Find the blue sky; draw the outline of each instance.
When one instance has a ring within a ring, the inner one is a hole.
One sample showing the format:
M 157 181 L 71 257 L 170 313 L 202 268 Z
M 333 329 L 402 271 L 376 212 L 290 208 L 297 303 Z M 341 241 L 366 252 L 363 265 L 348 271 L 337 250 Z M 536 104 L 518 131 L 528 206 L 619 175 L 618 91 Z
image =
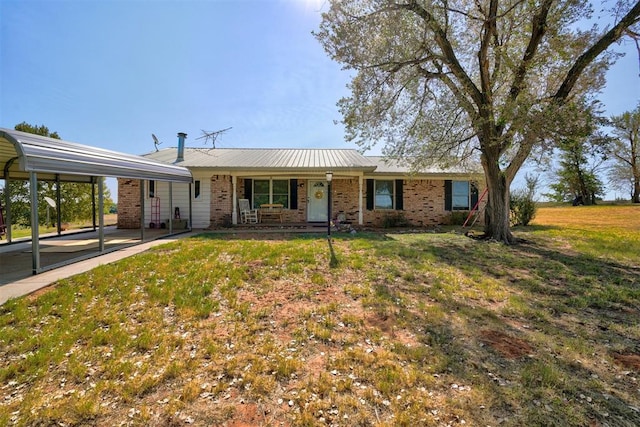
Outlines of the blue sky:
M 187 146 L 203 147 L 202 130 L 211 131 L 233 127 L 218 139 L 217 146 L 231 148 L 255 147 L 358 148 L 345 142 L 343 128 L 333 122 L 341 118 L 336 105 L 339 98 L 348 94 L 349 73 L 330 60 L 310 32 L 319 26 L 321 7 L 328 8 L 323 0 L 138 0 L 134 1 L 114 0 L 0 0 L 0 127 L 13 128 L 17 123 L 44 124 L 67 140 L 133 154 L 142 154 L 153 150 L 152 132 L 167 146 L 177 145 L 177 132 L 188 133 Z M 633 109 L 640 98 L 639 67 L 634 45 L 627 42 L 621 46 L 628 54 L 609 72 L 607 89 L 601 98 L 609 115 Z M 110 183 L 112 195 L 116 196 L 115 187 Z

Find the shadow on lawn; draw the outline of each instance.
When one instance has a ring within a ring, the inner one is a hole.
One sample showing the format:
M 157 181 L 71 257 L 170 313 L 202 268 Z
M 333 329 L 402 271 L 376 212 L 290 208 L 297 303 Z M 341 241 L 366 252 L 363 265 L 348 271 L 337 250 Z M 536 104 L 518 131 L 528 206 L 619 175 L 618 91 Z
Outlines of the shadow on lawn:
M 330 258 L 329 265 L 332 268 L 336 268 L 339 266 L 339 262 L 336 256 L 332 241 L 331 239 L 328 239 L 328 245 L 330 254 Z
M 508 294 L 520 297 L 522 306 L 511 312 L 480 298 L 459 296 L 455 291 L 437 293 L 427 277 L 422 284 L 389 285 L 390 300 L 398 300 L 402 294 L 406 300 L 425 300 L 425 293 L 440 307 L 439 312 L 452 314 L 442 317 L 431 317 L 418 311 L 404 312 L 411 324 L 424 325 L 422 342 L 441 352 L 449 361 L 445 368 L 463 380 L 473 381 L 478 372 L 485 372 L 495 383 L 491 391 L 503 404 L 514 400 L 509 386 L 525 387 L 539 405 L 549 404 L 553 412 L 532 406 L 526 423 L 536 424 L 571 425 L 570 416 L 563 413 L 562 400 L 567 398 L 579 406 L 590 419 L 596 419 L 605 425 L 612 422 L 612 416 L 623 425 L 640 425 L 640 413 L 635 395 L 637 387 L 625 379 L 625 371 L 639 371 L 640 343 L 636 330 L 640 317 L 640 268 L 569 251 L 558 250 L 531 242 L 508 247 L 498 243 L 452 239 L 418 239 L 397 243 L 396 252 L 414 250 L 402 259 L 420 271 L 426 259 L 453 267 L 467 278 L 492 278 L 514 291 Z M 604 368 L 606 373 L 620 372 L 615 378 L 600 378 L 597 369 L 603 368 L 598 362 L 592 365 L 591 359 L 601 359 L 615 362 L 620 368 Z M 582 354 L 586 363 L 563 356 L 563 346 L 575 345 L 577 350 L 566 350 L 566 354 Z M 593 404 L 581 405 L 586 395 Z M 554 396 L 545 403 L 544 393 Z M 389 253 L 392 248 L 375 249 Z M 503 379 L 500 372 L 511 373 Z
M 640 268 L 573 252 L 557 250 L 530 242 L 508 247 L 497 243 L 477 242 L 465 245 L 449 244 L 445 241 L 436 245 L 422 244 L 422 250 L 430 252 L 439 260 L 457 268 L 463 273 L 471 276 L 480 274 L 500 281 L 532 297 L 526 302 L 531 305 L 533 315 L 541 320 L 546 318 L 557 319 L 567 313 L 592 322 L 608 334 L 616 333 L 607 328 L 612 323 L 634 326 L 640 317 L 640 311 L 637 304 L 640 297 Z M 621 334 L 616 334 L 616 341 L 640 349 L 640 342 L 630 342 L 629 338 Z M 599 333 L 593 332 L 594 338 L 602 338 Z M 534 315 L 542 312 L 541 316 Z

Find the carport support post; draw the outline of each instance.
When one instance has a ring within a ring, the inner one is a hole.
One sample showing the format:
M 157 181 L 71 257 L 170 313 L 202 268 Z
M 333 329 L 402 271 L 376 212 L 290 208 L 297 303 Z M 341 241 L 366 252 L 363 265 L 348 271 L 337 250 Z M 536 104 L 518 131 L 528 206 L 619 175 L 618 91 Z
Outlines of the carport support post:
M 173 234 L 173 220 L 174 216 L 173 211 L 173 206 L 172 187 L 172 183 L 170 180 L 169 185 L 169 234 Z
M 189 186 L 189 212 L 188 227 L 190 231 L 191 231 L 193 227 L 192 223 L 193 219 L 192 204 L 192 196 L 191 198 L 192 190 L 192 184 L 190 181 Z
M 5 220 L 6 230 L 5 228 L 7 242 L 11 243 L 12 239 L 12 217 L 11 213 L 12 207 L 11 208 L 10 178 L 7 172 L 5 172 L 6 177 L 5 184 L 5 214 L 6 212 Z
M 92 221 L 93 229 L 95 232 L 96 226 L 96 214 L 95 193 L 95 177 L 92 177 L 91 180 L 92 203 Z
M 98 177 L 98 214 L 99 230 L 98 234 L 99 238 L 99 251 L 103 253 L 105 249 L 104 234 L 104 199 L 103 195 L 104 177 Z
M 37 176 L 36 172 L 30 172 L 30 189 L 31 211 L 32 257 L 32 274 L 38 274 L 40 267 L 39 238 L 38 209 L 37 180 Z
M 59 174 L 56 174 L 56 220 L 57 224 L 56 226 L 58 235 L 61 235 L 62 230 L 61 229 L 61 187 L 60 178 Z
M 140 191 L 140 230 L 141 234 L 140 237 L 141 243 L 144 242 L 145 234 L 145 196 L 145 180 L 141 179 L 139 183 Z

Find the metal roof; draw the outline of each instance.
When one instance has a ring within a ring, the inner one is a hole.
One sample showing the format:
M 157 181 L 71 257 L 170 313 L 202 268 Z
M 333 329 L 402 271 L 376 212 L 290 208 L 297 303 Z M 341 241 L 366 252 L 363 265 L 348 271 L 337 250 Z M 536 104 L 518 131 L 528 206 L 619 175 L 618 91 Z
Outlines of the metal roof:
M 447 168 L 433 166 L 416 171 L 411 170 L 409 162 L 401 162 L 387 159 L 381 156 L 364 156 L 356 150 L 348 149 L 256 149 L 196 148 L 190 147 L 184 149 L 184 161 L 175 163 L 189 168 L 212 168 L 221 170 L 254 172 L 259 171 L 297 172 L 323 172 L 330 170 L 335 172 L 346 171 L 359 171 L 383 175 L 420 175 L 455 176 L 482 173 L 459 165 Z M 168 148 L 144 155 L 145 157 L 164 162 L 171 163 L 175 162 L 177 155 L 177 148 Z
M 131 155 L 13 130 L 0 128 L 0 177 L 4 179 L 8 177 L 15 179 L 29 179 L 29 172 L 36 172 L 40 180 L 54 180 L 57 174 L 62 181 L 90 182 L 92 177 L 114 177 L 192 183 L 191 171 L 183 167 L 165 163 L 141 156 Z
M 405 174 L 428 175 L 460 175 L 479 174 L 483 171 L 467 167 L 459 163 L 453 166 L 445 168 L 438 165 L 431 165 L 427 167 L 424 167 L 416 171 L 412 170 L 409 162 L 390 159 L 380 156 L 367 156 L 371 163 L 376 166 L 375 173 L 378 174 L 387 174 L 392 175 Z
M 223 148 L 209 149 L 190 148 L 184 149 L 184 160 L 176 164 L 190 168 L 214 168 L 227 170 L 262 171 L 270 170 L 287 171 L 319 171 L 324 172 L 328 170 L 337 171 L 372 171 L 376 168 L 367 158 L 355 150 L 349 149 L 227 149 Z M 177 148 L 169 148 L 144 155 L 148 158 L 168 163 L 176 160 Z

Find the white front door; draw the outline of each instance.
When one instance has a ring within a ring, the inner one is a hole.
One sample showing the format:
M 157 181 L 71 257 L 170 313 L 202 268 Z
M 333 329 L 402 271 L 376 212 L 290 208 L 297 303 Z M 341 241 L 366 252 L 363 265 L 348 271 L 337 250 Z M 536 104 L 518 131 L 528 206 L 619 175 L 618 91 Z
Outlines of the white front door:
M 308 198 L 307 221 L 312 222 L 327 222 L 328 197 L 328 183 L 325 181 L 320 180 L 320 181 L 309 180 L 308 185 Z

